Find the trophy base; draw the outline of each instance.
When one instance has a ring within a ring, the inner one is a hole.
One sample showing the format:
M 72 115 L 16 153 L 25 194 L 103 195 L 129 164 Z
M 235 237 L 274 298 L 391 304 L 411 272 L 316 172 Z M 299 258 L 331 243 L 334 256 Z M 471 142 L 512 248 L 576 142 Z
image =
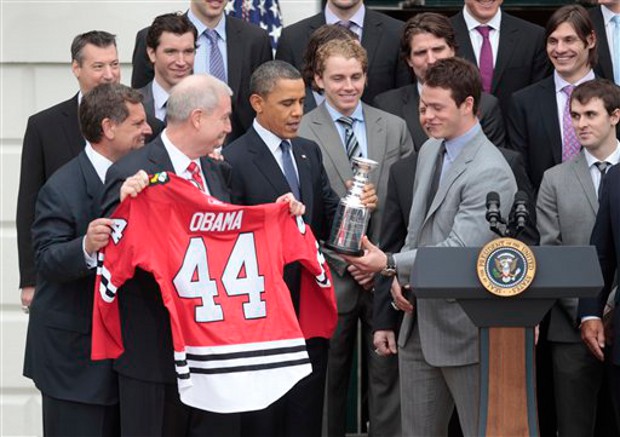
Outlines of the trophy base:
M 363 250 L 359 249 L 346 248 L 333 245 L 328 242 L 325 242 L 323 246 L 338 253 L 347 255 L 356 256 L 361 256 L 365 253 L 364 252 Z

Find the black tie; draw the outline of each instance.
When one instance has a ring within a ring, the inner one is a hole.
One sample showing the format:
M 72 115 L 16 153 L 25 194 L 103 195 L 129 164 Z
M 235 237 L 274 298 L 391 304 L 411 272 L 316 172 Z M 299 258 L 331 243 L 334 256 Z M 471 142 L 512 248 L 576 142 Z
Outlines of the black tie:
M 606 173 L 608 169 L 611 165 L 609 162 L 603 161 L 598 161 L 600 162 L 595 162 L 594 164 L 600 172 L 601 176 L 598 188 L 597 195 L 600 200 L 601 193 L 603 184 L 603 180 Z
M 429 210 L 433 200 L 435 196 L 440 182 L 443 165 L 443 161 L 446 150 L 445 141 L 442 141 L 435 164 L 432 176 L 427 199 L 426 212 Z
M 292 160 L 291 151 L 291 144 L 287 141 L 281 141 L 280 147 L 282 150 L 282 158 L 284 174 L 287 181 L 290 187 L 292 192 L 297 200 L 301 200 L 300 195 L 300 191 L 298 179 L 296 174 L 294 165 Z

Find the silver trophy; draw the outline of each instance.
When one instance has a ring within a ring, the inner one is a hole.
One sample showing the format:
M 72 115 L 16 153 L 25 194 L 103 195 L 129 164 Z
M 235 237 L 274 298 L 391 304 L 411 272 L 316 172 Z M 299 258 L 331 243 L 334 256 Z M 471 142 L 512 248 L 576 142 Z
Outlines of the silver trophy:
M 360 199 L 363 191 L 363 187 L 368 183 L 370 172 L 378 166 L 377 162 L 366 158 L 356 157 L 351 160 L 354 174 L 353 183 L 346 196 L 340 200 L 335 216 L 330 235 L 329 240 L 325 243 L 325 247 L 340 253 L 351 255 L 362 255 L 361 244 L 361 240 L 366 231 L 370 215 L 367 207 L 363 205 Z

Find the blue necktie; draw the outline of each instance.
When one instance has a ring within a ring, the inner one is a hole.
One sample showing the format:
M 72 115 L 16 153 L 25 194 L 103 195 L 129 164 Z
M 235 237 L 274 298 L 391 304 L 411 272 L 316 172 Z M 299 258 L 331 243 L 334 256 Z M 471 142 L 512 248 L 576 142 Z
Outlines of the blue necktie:
M 211 75 L 219 79 L 225 83 L 227 83 L 226 74 L 222 55 L 217 43 L 218 39 L 218 35 L 216 31 L 212 29 L 207 29 L 203 32 L 209 41 L 210 48 L 209 65 L 209 71 Z
M 297 200 L 301 200 L 300 195 L 300 189 L 298 180 L 294 165 L 292 160 L 291 151 L 291 144 L 287 141 L 282 141 L 280 145 L 282 152 L 282 158 L 284 174 L 287 181 L 290 187 L 292 192 Z
M 614 22 L 613 35 L 613 63 L 614 81 L 616 84 L 620 84 L 620 15 L 616 15 L 610 20 Z

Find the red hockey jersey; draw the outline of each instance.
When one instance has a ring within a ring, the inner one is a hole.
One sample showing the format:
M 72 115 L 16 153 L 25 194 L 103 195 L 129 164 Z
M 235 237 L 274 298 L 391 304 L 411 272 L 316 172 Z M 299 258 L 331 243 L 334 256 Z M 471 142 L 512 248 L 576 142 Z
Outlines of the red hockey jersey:
M 332 335 L 337 318 L 334 294 L 327 266 L 311 231 L 300 218 L 291 217 L 285 203 L 245 207 L 227 204 L 204 194 L 187 181 L 172 174 L 160 173 L 151 177 L 151 185 L 136 197 L 125 200 L 112 215 L 114 224 L 110 243 L 99 255 L 93 320 L 92 359 L 118 358 L 123 351 L 117 293 L 122 284 L 133 276 L 138 267 L 153 274 L 160 288 L 164 304 L 169 312 L 173 339 L 174 357 L 180 398 L 185 404 L 205 410 L 223 413 L 263 409 L 282 396 L 312 370 L 305 346 L 304 334 L 296 317 L 288 289 L 282 278 L 284 265 L 296 261 L 304 265 L 300 303 L 300 321 L 305 324 L 306 337 Z

